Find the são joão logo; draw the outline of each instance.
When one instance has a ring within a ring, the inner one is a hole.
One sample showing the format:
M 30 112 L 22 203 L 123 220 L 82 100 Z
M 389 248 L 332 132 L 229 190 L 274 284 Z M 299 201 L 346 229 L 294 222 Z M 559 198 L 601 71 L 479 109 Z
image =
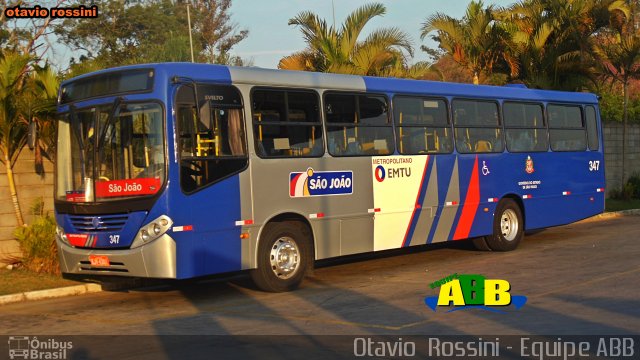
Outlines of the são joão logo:
M 513 306 L 517 310 L 524 306 L 528 300 L 526 296 L 510 294 L 511 286 L 508 281 L 500 279 L 489 279 L 482 275 L 474 274 L 460 274 L 455 273 L 430 284 L 430 288 L 435 289 L 440 287 L 438 296 L 429 296 L 425 298 L 425 304 L 435 312 L 439 308 L 449 309 L 447 312 L 473 308 L 477 308 L 500 313 L 505 313 L 505 310 Z

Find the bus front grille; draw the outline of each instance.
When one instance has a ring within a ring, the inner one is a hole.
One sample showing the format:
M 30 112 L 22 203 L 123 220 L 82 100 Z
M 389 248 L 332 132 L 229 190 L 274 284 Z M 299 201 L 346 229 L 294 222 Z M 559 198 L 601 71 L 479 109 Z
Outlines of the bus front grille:
M 128 219 L 128 214 L 124 213 L 125 214 L 117 214 L 96 216 L 80 215 L 74 215 L 70 216 L 71 223 L 75 230 L 79 232 L 116 232 L 122 230 Z

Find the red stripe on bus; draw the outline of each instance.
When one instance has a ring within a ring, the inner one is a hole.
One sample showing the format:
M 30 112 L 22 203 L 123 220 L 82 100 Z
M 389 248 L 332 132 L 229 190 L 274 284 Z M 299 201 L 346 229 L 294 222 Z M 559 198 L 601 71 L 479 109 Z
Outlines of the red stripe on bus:
M 408 235 L 415 217 L 416 211 L 420 207 L 419 202 L 418 202 L 424 181 L 427 170 L 430 157 L 428 156 L 425 163 L 419 188 L 418 189 L 415 202 L 414 203 L 415 205 L 406 230 L 402 246 L 404 247 L 407 246 L 407 240 L 411 241 L 408 239 Z
M 461 215 L 455 232 L 452 240 L 464 239 L 468 238 L 480 200 L 479 178 L 478 169 L 478 157 L 476 156 L 473 169 Z

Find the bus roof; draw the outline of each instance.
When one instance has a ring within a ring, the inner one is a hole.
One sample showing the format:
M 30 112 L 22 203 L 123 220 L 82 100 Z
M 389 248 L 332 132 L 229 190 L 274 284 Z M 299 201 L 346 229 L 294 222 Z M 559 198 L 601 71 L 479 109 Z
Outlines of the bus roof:
M 404 79 L 297 71 L 269 69 L 254 67 L 241 67 L 207 64 L 181 63 L 158 63 L 133 65 L 107 69 L 83 75 L 64 81 L 63 86 L 70 82 L 100 74 L 118 71 L 143 68 L 154 69 L 158 75 L 162 74 L 168 78 L 175 76 L 191 78 L 198 81 L 212 81 L 233 84 L 251 84 L 269 86 L 300 87 L 402 94 L 426 94 L 445 97 L 450 96 L 470 98 L 479 98 L 570 103 L 588 103 L 597 104 L 597 96 L 591 93 L 529 89 L 523 86 L 497 86 Z

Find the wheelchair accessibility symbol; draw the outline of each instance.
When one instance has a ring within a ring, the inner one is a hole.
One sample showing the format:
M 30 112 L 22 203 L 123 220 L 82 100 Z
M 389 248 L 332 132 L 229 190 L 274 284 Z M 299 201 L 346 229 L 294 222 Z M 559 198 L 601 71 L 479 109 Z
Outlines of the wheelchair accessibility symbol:
M 482 167 L 482 174 L 485 176 L 489 174 L 490 174 L 490 172 L 488 166 L 486 165 L 486 161 L 482 161 L 483 166 Z

